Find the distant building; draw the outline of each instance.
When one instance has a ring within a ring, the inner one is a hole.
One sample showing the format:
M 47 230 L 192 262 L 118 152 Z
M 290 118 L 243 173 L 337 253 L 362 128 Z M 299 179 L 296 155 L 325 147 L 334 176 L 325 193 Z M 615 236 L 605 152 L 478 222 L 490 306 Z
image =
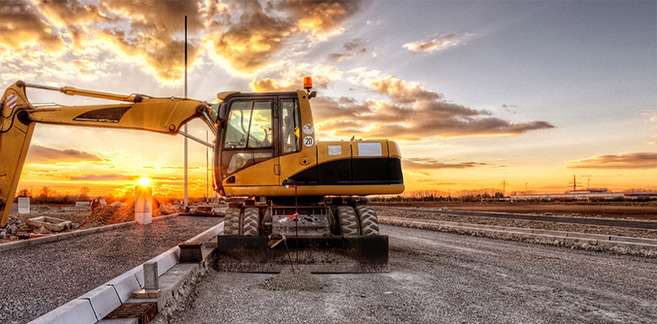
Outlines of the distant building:
M 541 201 L 564 200 L 657 200 L 657 192 L 610 192 L 605 188 L 591 188 L 587 190 L 572 190 L 562 194 L 526 194 L 513 196 L 509 197 L 511 201 Z

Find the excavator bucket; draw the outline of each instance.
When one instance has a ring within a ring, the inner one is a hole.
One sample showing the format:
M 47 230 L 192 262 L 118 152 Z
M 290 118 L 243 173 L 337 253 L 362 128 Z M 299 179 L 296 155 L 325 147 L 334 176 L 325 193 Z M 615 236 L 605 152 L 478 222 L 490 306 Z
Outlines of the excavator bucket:
M 388 236 L 381 235 L 367 236 L 319 238 L 315 237 L 287 237 L 284 241 L 263 236 L 218 235 L 218 245 L 215 251 L 216 267 L 219 271 L 234 272 L 250 272 L 277 273 L 288 267 L 293 266 L 312 273 L 362 273 L 389 272 L 388 257 Z
M 29 122 L 26 117 L 27 113 L 23 110 L 30 108 L 22 83 L 19 81 L 7 89 L 4 93 L 0 101 L 0 212 L 0 228 L 6 226 L 7 222 L 18 184 L 22 169 L 28 150 L 35 126 L 35 122 Z

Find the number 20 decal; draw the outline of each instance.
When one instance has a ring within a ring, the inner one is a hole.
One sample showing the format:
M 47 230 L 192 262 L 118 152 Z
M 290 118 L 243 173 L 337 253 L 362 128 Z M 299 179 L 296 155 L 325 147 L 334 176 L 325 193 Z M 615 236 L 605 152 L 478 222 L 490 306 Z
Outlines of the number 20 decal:
M 313 146 L 314 142 L 314 140 L 312 136 L 305 136 L 303 140 L 303 142 L 304 146 L 309 147 Z

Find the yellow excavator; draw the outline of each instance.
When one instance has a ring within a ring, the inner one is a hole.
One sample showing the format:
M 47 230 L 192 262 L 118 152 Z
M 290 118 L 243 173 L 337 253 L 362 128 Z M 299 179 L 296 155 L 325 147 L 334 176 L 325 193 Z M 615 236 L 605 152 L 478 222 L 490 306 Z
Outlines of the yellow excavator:
M 227 271 L 276 272 L 291 263 L 313 272 L 376 272 L 388 270 L 388 237 L 380 234 L 375 209 L 367 203 L 367 195 L 399 194 L 404 191 L 400 149 L 393 140 L 318 141 L 309 100 L 316 96 L 310 77 L 305 77 L 303 90 L 291 92 L 242 93 L 234 91 L 218 93 L 219 102 L 215 104 L 184 98 L 170 97 L 164 98 L 138 94 L 124 95 L 65 87 L 55 87 L 32 84 L 19 81 L 7 88 L 0 102 L 0 228 L 6 224 L 36 123 L 145 130 L 173 135 L 179 134 L 183 125 L 195 117 L 203 120 L 216 136 L 214 146 L 213 188 L 229 201 L 229 207 L 224 220 L 224 233 L 218 236 L 217 269 Z M 98 98 L 124 102 L 120 104 L 73 106 L 33 106 L 27 98 L 26 88 L 58 91 L 65 94 Z

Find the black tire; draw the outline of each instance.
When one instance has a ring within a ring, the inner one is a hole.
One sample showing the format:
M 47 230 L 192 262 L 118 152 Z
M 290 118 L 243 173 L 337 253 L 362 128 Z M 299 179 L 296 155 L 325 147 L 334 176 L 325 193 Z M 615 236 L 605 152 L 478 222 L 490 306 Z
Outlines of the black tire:
M 356 211 L 358 214 L 360 219 L 361 231 L 362 235 L 367 235 L 365 236 L 374 235 L 379 235 L 379 226 L 378 221 L 375 210 L 372 206 L 368 205 L 361 205 L 356 207 Z
M 229 208 L 226 213 L 224 220 L 224 235 L 240 235 L 240 216 L 241 212 L 239 208 Z
M 349 206 L 338 206 L 337 209 L 338 218 L 340 225 L 340 230 L 342 235 L 347 236 L 359 236 L 359 225 L 357 216 L 353 208 Z
M 259 209 L 254 207 L 244 208 L 243 228 L 242 235 L 249 236 L 257 236 L 259 233 Z

